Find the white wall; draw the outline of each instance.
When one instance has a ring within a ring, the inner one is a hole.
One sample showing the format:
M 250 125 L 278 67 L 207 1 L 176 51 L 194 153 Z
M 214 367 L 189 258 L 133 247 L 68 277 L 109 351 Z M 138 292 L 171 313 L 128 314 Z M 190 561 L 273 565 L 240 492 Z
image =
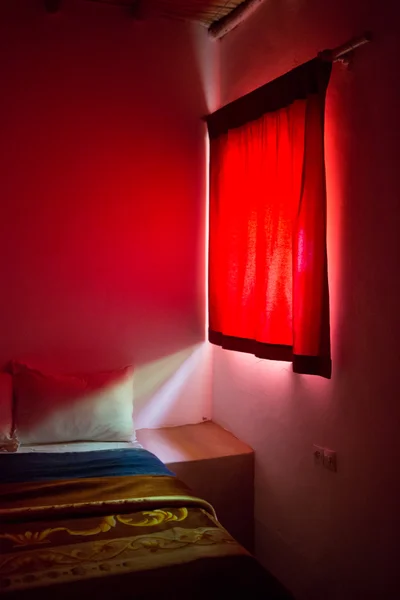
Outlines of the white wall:
M 322 49 L 336 46 L 369 29 L 375 34 L 373 43 L 358 50 L 350 69 L 335 64 L 328 93 L 326 119 L 326 154 L 328 197 L 328 249 L 333 357 L 333 380 L 294 375 L 288 363 L 269 362 L 214 347 L 213 354 L 213 418 L 256 449 L 256 544 L 258 557 L 302 600 L 381 600 L 398 597 L 396 548 L 400 531 L 398 514 L 399 494 L 397 475 L 399 460 L 399 301 L 400 281 L 398 275 L 400 208 L 398 150 L 400 135 L 400 87 L 398 73 L 400 41 L 394 3 L 372 1 L 267 0 L 262 8 L 221 42 L 221 106 L 308 60 Z M 312 443 L 336 449 L 338 456 L 337 474 L 313 466 Z
M 2 286 L 0 302 L 0 366 L 13 358 L 29 357 L 33 363 L 64 371 L 110 369 L 133 363 L 136 368 L 136 420 L 138 428 L 197 422 L 210 415 L 210 378 L 208 346 L 205 341 L 206 130 L 201 118 L 211 106 L 215 70 L 209 68 L 216 49 L 203 28 L 163 19 L 135 21 L 125 8 L 80 0 L 63 0 L 58 14 L 46 14 L 43 0 L 2 0 L 0 8 L 0 131 L 0 279 Z

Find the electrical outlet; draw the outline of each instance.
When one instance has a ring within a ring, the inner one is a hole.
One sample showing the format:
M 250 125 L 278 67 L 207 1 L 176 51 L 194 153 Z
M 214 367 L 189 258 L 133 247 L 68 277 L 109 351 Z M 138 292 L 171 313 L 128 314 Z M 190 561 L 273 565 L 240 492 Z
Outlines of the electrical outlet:
M 313 447 L 313 451 L 314 461 L 315 465 L 323 466 L 324 462 L 324 448 L 320 446 L 314 444 Z
M 324 449 L 323 454 L 323 466 L 328 469 L 335 472 L 337 471 L 337 461 L 336 452 L 328 449 Z
M 337 459 L 336 452 L 332 450 L 314 444 L 313 447 L 314 465 L 321 466 L 336 473 L 337 469 Z

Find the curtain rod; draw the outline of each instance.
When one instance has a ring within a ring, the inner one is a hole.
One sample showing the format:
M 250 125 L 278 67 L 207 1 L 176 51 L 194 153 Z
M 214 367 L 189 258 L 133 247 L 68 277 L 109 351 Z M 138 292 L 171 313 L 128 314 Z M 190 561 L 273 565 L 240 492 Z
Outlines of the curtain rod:
M 349 55 L 353 50 L 366 44 L 373 40 L 371 32 L 367 32 L 360 36 L 353 38 L 347 42 L 333 49 L 323 51 L 318 53 L 318 57 L 325 61 L 334 62 L 341 61 L 348 64 Z M 210 114 L 202 116 L 202 120 L 207 121 L 209 120 Z M 218 110 L 221 110 L 227 107 L 222 107 Z M 254 90 L 253 94 L 258 90 Z
M 318 56 L 324 59 L 334 62 L 342 61 L 345 62 L 348 55 L 355 49 L 368 43 L 372 41 L 372 36 L 371 32 L 367 32 L 360 36 L 353 38 L 344 44 L 335 48 L 331 50 L 326 50 L 319 53 Z

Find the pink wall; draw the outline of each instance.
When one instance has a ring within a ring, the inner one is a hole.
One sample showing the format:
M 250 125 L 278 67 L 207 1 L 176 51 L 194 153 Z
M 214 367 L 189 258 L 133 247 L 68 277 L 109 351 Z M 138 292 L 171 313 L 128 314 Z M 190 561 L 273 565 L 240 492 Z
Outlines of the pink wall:
M 0 363 L 25 354 L 63 369 L 110 368 L 133 362 L 138 368 L 137 420 L 139 426 L 187 423 L 200 420 L 209 413 L 209 373 L 206 352 L 201 350 L 204 328 L 205 130 L 200 118 L 206 111 L 201 58 L 208 50 L 206 35 L 198 29 L 169 21 L 134 21 L 124 9 L 77 0 L 65 0 L 58 15 L 45 14 L 43 1 L 5 0 L 0 7 L 0 116 L 0 190 L 1 198 L 0 243 L 2 292 L 0 298 Z M 160 409 L 164 388 L 178 370 L 181 376 Z
M 398 597 L 397 563 L 399 488 L 397 478 L 399 451 L 398 353 L 400 330 L 398 261 L 400 254 L 400 202 L 398 174 L 398 145 L 400 137 L 400 87 L 397 67 L 400 47 L 395 10 L 383 1 L 268 0 L 246 23 L 221 41 L 222 105 L 311 58 L 321 49 L 336 46 L 371 28 L 376 41 L 358 51 L 350 69 L 335 64 L 327 99 L 326 136 L 329 231 L 328 240 L 333 356 L 333 376 L 331 381 L 292 374 L 289 364 L 269 362 L 215 348 L 213 354 L 213 418 L 256 449 L 256 541 L 258 557 L 302 600 L 373 600 Z M 314 467 L 312 453 L 313 442 L 337 450 L 339 470 L 336 474 Z

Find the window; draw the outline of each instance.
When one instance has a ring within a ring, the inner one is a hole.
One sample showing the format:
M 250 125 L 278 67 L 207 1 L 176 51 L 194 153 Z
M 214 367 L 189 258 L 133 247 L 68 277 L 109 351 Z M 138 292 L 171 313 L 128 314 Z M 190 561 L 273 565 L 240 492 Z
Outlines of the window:
M 207 117 L 210 140 L 210 229 L 209 252 L 209 340 L 225 348 L 252 353 L 263 358 L 292 361 L 294 372 L 331 376 L 326 239 L 326 206 L 324 144 L 324 119 L 325 97 L 332 64 L 317 58 Z

